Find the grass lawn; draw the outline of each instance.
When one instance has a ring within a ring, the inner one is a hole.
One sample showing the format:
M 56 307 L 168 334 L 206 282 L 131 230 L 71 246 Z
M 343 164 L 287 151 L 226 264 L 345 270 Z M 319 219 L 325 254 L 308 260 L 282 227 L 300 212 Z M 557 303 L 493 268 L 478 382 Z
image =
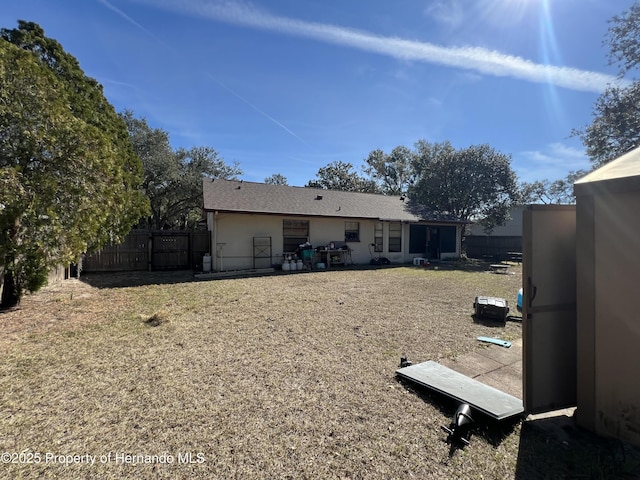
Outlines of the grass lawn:
M 168 478 L 383 478 L 631 478 L 640 458 L 638 451 L 573 428 L 558 436 L 518 420 L 503 424 L 483 423 L 465 450 L 451 450 L 439 425 L 448 424 L 456 406 L 440 397 L 399 381 L 394 374 L 402 355 L 415 362 L 455 357 L 482 347 L 475 337 L 521 338 L 521 324 L 510 320 L 505 326 L 473 320 L 473 300 L 477 294 L 506 297 L 515 312 L 515 298 L 522 281 L 518 266 L 511 275 L 490 274 L 481 269 L 392 268 L 301 273 L 195 282 L 189 274 L 88 275 L 83 281 L 71 280 L 24 299 L 19 309 L 0 314 L 4 334 L 0 340 L 0 451 L 17 453 L 0 466 L 0 478 Z

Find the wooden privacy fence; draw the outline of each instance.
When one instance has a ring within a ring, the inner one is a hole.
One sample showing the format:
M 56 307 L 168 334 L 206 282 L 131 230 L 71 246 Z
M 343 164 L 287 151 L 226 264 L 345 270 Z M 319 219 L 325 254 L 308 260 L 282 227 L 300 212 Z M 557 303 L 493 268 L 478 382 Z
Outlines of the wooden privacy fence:
M 196 271 L 202 270 L 203 256 L 210 251 L 209 244 L 209 231 L 164 231 L 132 230 L 125 238 L 121 244 L 108 246 L 97 252 L 86 254 L 83 260 L 82 270 L 86 272 L 142 271 L 181 270 L 190 269 Z

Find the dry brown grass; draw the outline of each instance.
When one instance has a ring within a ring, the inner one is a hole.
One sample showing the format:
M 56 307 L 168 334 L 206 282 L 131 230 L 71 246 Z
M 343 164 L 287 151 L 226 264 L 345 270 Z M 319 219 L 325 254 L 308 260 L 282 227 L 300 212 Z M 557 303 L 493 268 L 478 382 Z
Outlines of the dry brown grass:
M 125 287 L 126 277 L 110 275 L 88 277 L 88 283 L 73 280 L 25 299 L 19 309 L 0 315 L 5 334 L 0 341 L 0 451 L 42 455 L 40 464 L 0 464 L 1 478 L 529 478 L 543 454 L 548 462 L 556 444 L 534 432 L 526 434 L 535 443 L 522 446 L 522 424 L 486 425 L 468 448 L 452 452 L 438 426 L 448 423 L 454 407 L 439 397 L 401 383 L 394 377 L 401 355 L 416 361 L 453 357 L 480 347 L 475 337 L 485 335 L 513 339 L 521 335 L 519 322 L 507 322 L 506 326 L 473 322 L 472 305 L 476 295 L 502 296 L 513 302 L 522 277 L 451 269 L 390 268 L 377 270 L 332 271 L 196 282 L 183 274 L 142 275 Z M 115 454 L 173 455 L 173 464 L 116 464 Z M 46 463 L 45 453 L 97 455 L 95 466 Z M 193 463 L 178 463 L 178 453 L 193 452 Z M 111 460 L 101 464 L 99 456 L 111 453 Z M 563 469 L 562 463 L 552 461 L 548 468 Z M 596 443 L 587 454 L 602 448 Z

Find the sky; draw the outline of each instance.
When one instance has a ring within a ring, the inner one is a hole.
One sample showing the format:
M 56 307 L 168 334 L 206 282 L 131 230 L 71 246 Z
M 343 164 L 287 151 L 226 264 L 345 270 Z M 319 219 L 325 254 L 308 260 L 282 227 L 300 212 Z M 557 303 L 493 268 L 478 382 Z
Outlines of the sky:
M 277 173 L 286 177 L 289 185 L 302 186 L 315 179 L 319 169 L 335 161 L 351 163 L 359 173 L 370 151 L 380 149 L 387 153 L 399 145 L 413 148 L 417 141 L 450 142 L 456 149 L 484 143 L 509 156 L 519 181 L 562 179 L 568 172 L 591 167 L 581 142 L 571 131 L 590 125 L 596 99 L 608 85 L 617 85 L 617 67 L 609 65 L 605 41 L 610 19 L 631 7 L 633 0 L 253 0 L 1 0 L 0 28 L 16 28 L 18 19 L 36 22 L 68 52 L 76 57 L 85 73 L 103 85 L 105 96 L 118 112 L 128 109 L 151 126 L 168 132 L 173 147 L 212 146 L 228 164 L 238 163 L 244 180 L 260 182 Z

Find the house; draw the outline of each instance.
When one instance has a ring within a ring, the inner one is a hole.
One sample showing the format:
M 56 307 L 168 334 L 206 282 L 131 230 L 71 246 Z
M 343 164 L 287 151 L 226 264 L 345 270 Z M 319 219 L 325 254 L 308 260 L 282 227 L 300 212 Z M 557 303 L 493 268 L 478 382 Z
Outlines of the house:
M 301 244 L 310 243 L 314 249 L 334 243 L 334 247 L 349 252 L 341 261 L 348 264 L 368 264 L 372 258 L 384 257 L 394 264 L 412 263 L 414 258 L 443 259 L 460 257 L 463 221 L 431 221 L 411 212 L 408 203 L 404 197 L 297 187 L 218 179 L 203 179 L 203 205 L 211 238 L 212 269 L 216 271 L 267 268 L 282 264 L 284 256 L 295 254 Z

